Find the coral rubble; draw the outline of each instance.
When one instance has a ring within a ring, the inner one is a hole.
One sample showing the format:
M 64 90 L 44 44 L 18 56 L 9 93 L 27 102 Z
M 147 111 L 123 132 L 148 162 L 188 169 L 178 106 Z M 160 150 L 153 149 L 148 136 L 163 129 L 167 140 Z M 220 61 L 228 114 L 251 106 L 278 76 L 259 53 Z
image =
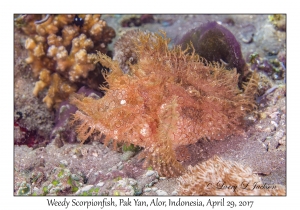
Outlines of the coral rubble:
M 178 147 L 195 143 L 202 138 L 214 140 L 222 140 L 229 136 L 243 131 L 243 117 L 255 108 L 254 96 L 257 88 L 257 74 L 253 73 L 248 82 L 244 84 L 243 91 L 238 88 L 238 76 L 236 70 L 228 71 L 223 66 L 216 63 L 209 63 L 199 58 L 195 51 L 182 50 L 180 46 L 176 46 L 168 50 L 169 39 L 164 35 L 142 32 L 137 32 L 136 41 L 132 40 L 135 45 L 137 62 L 129 65 L 130 70 L 127 74 L 123 73 L 117 61 L 113 61 L 106 55 L 99 53 L 96 60 L 111 70 L 105 77 L 108 87 L 101 88 L 107 93 L 99 100 L 77 94 L 71 96 L 71 103 L 75 104 L 79 109 L 74 116 L 74 121 L 80 123 L 77 129 L 79 139 L 83 142 L 93 133 L 104 134 L 106 144 L 113 139 L 115 144 L 120 143 L 133 144 L 144 148 L 141 157 L 145 158 L 145 165 L 150 165 L 163 176 L 177 176 L 183 173 L 184 169 L 177 160 L 175 151 Z
M 128 73 L 130 69 L 129 65 L 131 64 L 135 64 L 137 61 L 137 53 L 136 55 L 137 48 L 135 43 L 134 45 L 134 41 L 138 35 L 138 30 L 131 30 L 127 32 L 117 40 L 114 46 L 115 53 L 113 59 L 119 62 L 120 67 L 124 73 Z
M 280 185 L 273 185 L 267 184 L 262 182 L 260 178 L 257 174 L 253 173 L 252 169 L 248 167 L 244 167 L 236 162 L 225 161 L 215 155 L 214 157 L 204 162 L 193 167 L 189 166 L 187 173 L 182 176 L 178 178 L 179 186 L 178 195 L 210 195 L 208 196 L 216 195 L 285 195 L 286 193 L 284 186 Z
M 272 15 L 269 15 L 269 21 L 273 23 L 273 24 L 278 30 L 282 31 L 286 31 L 286 15 L 282 14 L 276 14 Z
M 100 15 L 66 15 L 61 14 L 57 15 L 27 15 L 19 16 L 15 21 L 17 26 L 20 28 L 29 36 L 25 43 L 25 47 L 28 51 L 29 55 L 25 62 L 31 65 L 35 77 L 39 77 L 39 81 L 37 82 L 33 91 L 36 97 L 44 88 L 49 88 L 46 96 L 43 100 L 49 108 L 56 106 L 65 99 L 72 93 L 76 91 L 80 83 L 84 84 L 90 87 L 94 87 L 99 85 L 99 80 L 94 78 L 101 75 L 100 69 L 98 75 L 94 72 L 96 65 L 93 63 L 92 58 L 96 50 L 107 54 L 107 46 L 115 36 L 115 31 L 105 24 L 107 23 L 100 19 Z

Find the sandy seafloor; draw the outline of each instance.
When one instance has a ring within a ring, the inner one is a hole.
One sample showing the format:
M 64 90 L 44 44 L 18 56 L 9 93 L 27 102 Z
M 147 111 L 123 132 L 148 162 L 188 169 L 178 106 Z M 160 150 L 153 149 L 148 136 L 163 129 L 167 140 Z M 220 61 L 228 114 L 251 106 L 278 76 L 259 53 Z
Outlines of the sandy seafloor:
M 24 145 L 14 145 L 14 195 L 24 194 L 29 195 L 74 195 L 177 195 L 177 190 L 178 185 L 175 178 L 159 177 L 155 171 L 142 168 L 142 162 L 138 160 L 136 154 L 116 152 L 95 141 L 85 145 L 65 143 L 60 149 L 50 140 L 50 133 L 53 127 L 54 119 L 54 113 L 49 111 L 42 102 L 42 96 L 37 98 L 32 95 L 32 90 L 36 81 L 32 76 L 30 66 L 24 64 L 27 53 L 24 47 L 25 36 L 16 31 L 15 38 L 14 103 L 15 121 L 22 112 L 24 118 L 22 122 L 24 126 L 38 136 L 46 137 L 37 147 L 31 148 Z M 201 141 L 187 147 L 192 155 L 190 160 L 182 163 L 185 167 L 199 163 L 217 155 L 227 160 L 236 161 L 242 165 L 251 167 L 261 178 L 264 183 L 286 185 L 286 110 L 285 65 L 278 68 L 282 76 L 278 76 L 276 72 L 268 74 L 262 70 L 258 71 L 260 75 L 259 91 L 261 96 L 267 89 L 277 86 L 275 90 L 266 96 L 264 100 L 258 105 L 258 109 L 256 113 L 248 117 L 247 121 L 248 125 L 244 135 L 232 136 L 223 141 Z M 286 31 L 273 25 L 270 21 L 268 15 L 160 15 L 155 14 L 152 23 L 144 23 L 139 26 L 133 26 L 135 23 L 128 23 L 129 27 L 121 27 L 125 20 L 139 18 L 141 15 L 103 15 L 102 19 L 106 20 L 108 25 L 115 29 L 117 37 L 113 40 L 117 40 L 124 31 L 134 28 L 156 32 L 160 30 L 166 31 L 168 37 L 172 39 L 171 44 L 189 30 L 208 21 L 217 21 L 230 30 L 240 43 L 245 60 L 249 61 L 249 54 L 258 53 L 262 59 L 270 60 L 285 56 L 286 48 Z M 14 126 L 14 138 L 18 139 L 23 135 L 19 128 Z M 72 190 L 68 182 L 70 176 L 72 180 Z M 113 53 L 113 43 L 109 46 Z

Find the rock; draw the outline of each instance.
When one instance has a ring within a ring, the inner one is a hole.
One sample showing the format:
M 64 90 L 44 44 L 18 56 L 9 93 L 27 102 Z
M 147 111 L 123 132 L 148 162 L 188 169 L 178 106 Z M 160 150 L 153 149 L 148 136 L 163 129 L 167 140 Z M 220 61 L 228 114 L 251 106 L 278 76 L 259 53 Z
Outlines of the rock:
M 124 152 L 121 158 L 123 161 L 127 161 L 128 160 L 135 155 L 135 152 L 131 151 L 127 151 L 125 152 Z
M 33 193 L 36 193 L 36 195 L 39 191 L 40 190 L 36 187 L 33 188 Z
M 115 184 L 112 188 L 113 192 L 112 191 L 112 195 L 120 195 L 122 196 L 127 195 L 131 196 L 135 194 L 134 188 L 130 185 L 130 183 L 129 179 L 125 178 L 124 178 L 120 180 L 116 183 Z
M 59 187 L 56 187 L 52 188 L 49 192 L 50 194 L 54 194 L 54 195 L 59 191 L 62 189 Z
M 154 180 L 147 185 L 150 187 L 151 187 L 158 182 L 158 179 L 156 179 Z
M 100 187 L 104 186 L 105 183 L 103 182 L 99 182 L 96 186 Z
M 119 167 L 118 165 L 117 168 L 118 170 L 122 170 L 124 166 L 123 165 L 122 163 Z
M 168 195 L 168 193 L 162 190 L 158 190 L 156 191 L 157 195 L 161 196 L 166 195 Z
M 170 194 L 173 195 L 178 195 L 177 191 L 175 190 Z
M 79 181 L 80 180 L 80 176 L 76 174 L 71 174 L 71 179 L 76 180 L 74 181 Z
M 126 187 L 127 184 L 126 180 L 122 180 L 124 179 L 118 181 L 118 186 L 122 187 Z
M 157 187 L 153 187 L 152 190 L 154 192 L 155 192 L 159 189 Z
M 129 184 L 132 186 L 137 184 L 137 181 L 131 178 L 129 178 Z
M 48 192 L 53 186 L 53 184 L 49 184 L 48 187 Z
M 88 185 L 82 188 L 81 189 L 82 192 L 88 191 L 94 186 L 92 185 Z
M 277 129 L 278 125 L 275 121 L 271 121 L 271 124 L 275 126 Z
M 30 184 L 29 184 L 24 181 L 20 184 L 20 188 L 18 190 L 17 195 L 30 195 L 31 193 L 31 188 Z
M 113 166 L 110 170 L 109 168 L 109 171 L 113 171 L 117 170 L 117 166 Z
M 149 187 L 145 188 L 142 190 L 145 192 L 150 192 L 151 190 L 151 188 L 147 188 Z
M 68 162 L 65 160 L 61 160 L 60 163 L 62 165 L 65 167 L 68 166 Z
M 152 170 L 148 170 L 146 174 L 146 176 L 150 177 L 151 176 L 156 172 Z

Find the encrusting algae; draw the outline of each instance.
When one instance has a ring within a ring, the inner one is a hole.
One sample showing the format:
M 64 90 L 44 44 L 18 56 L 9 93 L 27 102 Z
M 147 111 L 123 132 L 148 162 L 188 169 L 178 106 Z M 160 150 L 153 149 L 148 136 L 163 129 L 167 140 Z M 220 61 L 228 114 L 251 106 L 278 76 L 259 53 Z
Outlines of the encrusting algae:
M 132 39 L 136 52 L 137 61 L 133 64 L 129 64 L 129 71 L 126 75 L 120 67 L 118 62 L 101 53 L 93 58 L 111 71 L 105 75 L 107 86 L 101 88 L 107 93 L 100 100 L 75 94 L 70 97 L 71 103 L 75 104 L 79 109 L 74 116 L 74 122 L 79 124 L 76 129 L 79 139 L 83 142 L 93 134 L 105 135 L 105 144 L 113 140 L 115 145 L 121 143 L 137 145 L 144 148 L 141 155 L 145 159 L 145 166 L 151 165 L 162 176 L 172 177 L 180 175 L 184 172 L 184 168 L 177 160 L 175 150 L 181 146 L 193 144 L 202 138 L 213 140 L 222 140 L 229 136 L 243 131 L 243 117 L 249 112 L 256 108 L 254 97 L 256 93 L 258 77 L 255 71 L 243 86 L 243 90 L 238 88 L 239 75 L 235 69 L 228 71 L 221 64 L 209 63 L 193 52 L 188 52 L 189 48 L 183 50 L 178 46 L 168 49 L 169 40 L 165 35 L 143 32 L 138 32 L 136 39 Z

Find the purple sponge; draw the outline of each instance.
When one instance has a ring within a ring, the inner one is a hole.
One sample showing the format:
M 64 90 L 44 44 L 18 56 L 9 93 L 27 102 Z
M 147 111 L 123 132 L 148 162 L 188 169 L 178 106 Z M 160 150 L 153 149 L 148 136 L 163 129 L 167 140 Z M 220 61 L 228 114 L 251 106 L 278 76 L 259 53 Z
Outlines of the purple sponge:
M 241 75 L 240 78 L 244 77 L 243 76 L 245 66 L 246 68 L 246 63 L 243 58 L 240 45 L 233 34 L 227 29 L 221 25 L 216 22 L 210 22 L 203 24 L 198 27 L 191 30 L 184 35 L 176 44 L 181 44 L 183 49 L 186 49 L 188 43 L 189 45 L 191 41 L 195 49 L 196 53 L 210 62 L 217 62 L 225 64 L 227 69 L 231 69 L 236 68 L 238 73 Z

